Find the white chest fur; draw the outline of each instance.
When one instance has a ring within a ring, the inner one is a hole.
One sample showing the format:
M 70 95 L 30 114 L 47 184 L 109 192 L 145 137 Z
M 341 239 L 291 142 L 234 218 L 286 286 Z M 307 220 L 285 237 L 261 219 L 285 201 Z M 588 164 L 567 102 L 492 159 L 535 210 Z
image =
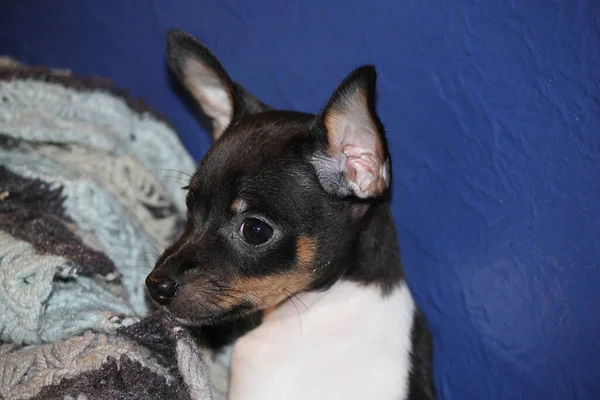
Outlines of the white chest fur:
M 231 362 L 232 373 L 229 398 L 233 400 L 357 399 L 397 400 L 407 398 L 410 367 L 411 333 L 415 306 L 409 291 L 404 283 L 384 298 L 379 289 L 344 281 L 336 284 L 327 292 L 299 294 L 297 299 L 289 300 L 267 316 L 259 327 L 237 341 L 233 350 Z

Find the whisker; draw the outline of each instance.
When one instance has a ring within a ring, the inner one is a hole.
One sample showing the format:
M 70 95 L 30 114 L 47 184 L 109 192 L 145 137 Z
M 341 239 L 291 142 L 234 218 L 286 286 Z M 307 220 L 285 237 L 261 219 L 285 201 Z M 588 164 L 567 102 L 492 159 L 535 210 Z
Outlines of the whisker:
M 190 178 L 192 178 L 193 175 L 189 173 L 180 170 L 170 169 L 153 169 L 156 171 L 165 171 L 178 173 L 186 176 Z
M 223 307 L 216 303 L 215 299 L 214 301 L 213 299 L 215 292 L 200 289 L 196 291 L 196 294 L 200 295 L 203 301 L 205 301 L 218 308 L 222 310 L 224 309 Z
M 286 294 L 287 293 L 285 292 L 290 293 L 289 291 L 284 288 L 283 287 L 283 291 L 284 293 L 290 301 L 296 310 L 297 313 L 300 326 L 301 333 L 301 337 L 303 337 L 303 330 L 301 318 L 300 313 L 295 303 L 294 302 L 292 297 Z
M 159 256 L 158 254 L 143 253 L 142 255 L 145 257 L 145 261 L 146 261 L 153 264 L 158 260 Z
M 245 292 L 240 290 L 229 289 L 229 291 L 248 297 L 252 300 L 254 300 L 259 302 L 266 306 L 268 305 L 263 299 L 258 296 L 254 294 L 249 292 Z
M 189 183 L 187 182 L 190 180 L 184 177 L 167 175 L 161 175 L 158 177 L 167 179 L 183 184 Z
M 151 255 L 154 256 L 162 254 L 163 253 L 159 252 L 157 248 L 149 249 L 150 248 L 146 248 L 142 250 L 141 254 L 147 256 Z M 154 252 L 152 251 L 150 250 L 154 250 Z M 152 247 L 154 247 L 153 245 Z
M 229 305 L 233 305 L 237 303 L 240 299 L 237 297 L 229 293 L 221 287 L 217 287 L 218 290 L 212 290 L 208 291 L 204 290 L 202 293 L 206 294 L 210 296 L 214 296 L 218 297 L 224 301 L 229 300 L 231 301 L 227 304 Z
M 297 295 L 292 293 L 288 291 L 288 293 L 300 302 L 304 307 L 306 311 L 310 311 L 308 307 L 306 305 Z
M 226 308 L 221 306 L 217 302 L 213 300 L 209 297 L 208 296 L 203 299 L 203 300 L 210 304 L 212 306 L 216 308 L 218 312 L 225 311 L 226 311 Z
M 156 246 L 156 245 L 147 240 L 145 240 L 145 243 L 152 247 L 157 253 L 158 254 L 162 253 Z
M 229 292 L 236 293 L 243 295 L 250 298 L 251 302 L 253 300 L 263 304 L 263 306 L 268 307 L 269 305 L 265 300 L 258 296 L 252 293 L 239 290 L 222 286 L 217 283 L 213 284 L 219 289 L 225 292 Z
M 232 306 L 236 304 L 238 299 L 232 296 L 227 296 L 226 294 L 222 293 L 216 293 L 216 295 L 219 299 L 220 301 L 225 302 L 227 306 Z
M 235 296 L 230 293 L 231 292 L 243 295 L 244 296 L 248 297 L 252 294 L 241 291 L 232 289 L 228 289 L 224 287 L 219 287 L 218 285 L 217 289 L 219 290 L 213 292 L 215 293 L 219 296 L 225 296 L 232 299 L 236 300 L 240 300 L 239 297 Z
M 183 174 L 162 173 L 161 173 L 158 173 L 158 176 L 165 177 L 172 177 L 182 179 L 187 179 L 191 178 L 191 176 L 187 176 Z
M 152 270 L 153 268 L 152 266 L 146 265 L 133 265 L 128 268 L 142 269 L 143 270 L 147 269 L 148 270 Z

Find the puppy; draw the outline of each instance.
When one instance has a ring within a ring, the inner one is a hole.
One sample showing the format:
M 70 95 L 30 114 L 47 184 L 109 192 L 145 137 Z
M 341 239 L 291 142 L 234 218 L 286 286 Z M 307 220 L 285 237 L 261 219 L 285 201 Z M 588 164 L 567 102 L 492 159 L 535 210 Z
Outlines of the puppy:
M 187 186 L 187 224 L 181 238 L 161 255 L 146 282 L 151 297 L 185 325 L 215 325 L 262 312 L 262 322 L 235 342 L 231 358 L 230 399 L 304 399 L 434 399 L 431 369 L 431 340 L 423 317 L 415 305 L 403 275 L 394 223 L 389 208 L 391 162 L 382 125 L 374 107 L 376 75 L 374 66 L 359 67 L 342 81 L 318 115 L 276 110 L 262 103 L 231 79 L 214 56 L 205 47 L 183 32 L 172 30 L 168 33 L 167 58 L 170 68 L 212 122 L 213 143 Z

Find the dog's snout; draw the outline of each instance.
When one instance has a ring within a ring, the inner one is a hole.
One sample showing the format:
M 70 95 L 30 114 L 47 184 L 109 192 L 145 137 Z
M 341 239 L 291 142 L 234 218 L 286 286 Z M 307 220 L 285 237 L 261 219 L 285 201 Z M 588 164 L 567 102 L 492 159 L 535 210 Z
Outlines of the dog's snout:
M 168 277 L 159 275 L 153 272 L 148 275 L 145 282 L 150 295 L 156 302 L 162 305 L 168 305 L 176 293 L 178 288 L 178 284 L 172 279 Z

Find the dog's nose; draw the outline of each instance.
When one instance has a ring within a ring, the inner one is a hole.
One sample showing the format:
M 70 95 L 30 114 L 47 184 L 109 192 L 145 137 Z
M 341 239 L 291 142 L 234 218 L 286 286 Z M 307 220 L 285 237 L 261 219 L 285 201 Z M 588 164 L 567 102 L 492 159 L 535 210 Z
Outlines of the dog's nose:
M 145 282 L 149 292 L 150 296 L 158 303 L 162 305 L 166 305 L 170 303 L 178 288 L 177 283 L 172 279 L 168 277 L 158 275 L 153 272 L 148 275 Z

